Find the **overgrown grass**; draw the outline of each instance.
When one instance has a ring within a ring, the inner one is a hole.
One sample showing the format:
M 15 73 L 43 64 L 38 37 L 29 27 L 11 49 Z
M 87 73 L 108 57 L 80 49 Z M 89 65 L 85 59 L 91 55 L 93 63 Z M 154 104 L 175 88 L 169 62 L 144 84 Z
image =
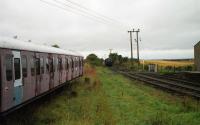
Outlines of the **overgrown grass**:
M 166 93 L 147 86 L 139 82 L 132 81 L 119 74 L 114 73 L 106 68 L 99 67 L 97 68 L 93 68 L 86 64 L 85 69 L 85 73 L 84 77 L 74 82 L 72 88 L 72 92 L 66 91 L 69 89 L 65 88 L 62 91 L 50 96 L 35 103 L 31 104 L 27 106 L 22 109 L 15 112 L 10 115 L 3 121 L 0 124 L 7 125 L 200 125 L 200 113 L 199 106 L 198 102 L 186 97 L 184 98 L 175 97 L 171 95 Z
M 200 125 L 200 117 L 199 106 L 198 102 L 186 97 L 184 98 L 178 98 L 166 93 L 144 85 L 141 82 L 131 81 L 118 74 L 114 74 L 106 69 L 99 69 L 98 72 L 100 74 L 101 82 L 103 85 L 103 89 L 106 90 L 106 94 L 108 98 L 111 107 L 117 119 L 117 124 L 121 124 L 150 125 Z

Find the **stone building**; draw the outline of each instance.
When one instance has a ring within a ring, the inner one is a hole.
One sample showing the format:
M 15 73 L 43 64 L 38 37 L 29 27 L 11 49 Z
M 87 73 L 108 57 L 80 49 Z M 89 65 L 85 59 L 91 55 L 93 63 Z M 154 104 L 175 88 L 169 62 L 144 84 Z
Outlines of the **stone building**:
M 195 67 L 197 71 L 200 71 L 200 40 L 194 47 L 194 59 Z

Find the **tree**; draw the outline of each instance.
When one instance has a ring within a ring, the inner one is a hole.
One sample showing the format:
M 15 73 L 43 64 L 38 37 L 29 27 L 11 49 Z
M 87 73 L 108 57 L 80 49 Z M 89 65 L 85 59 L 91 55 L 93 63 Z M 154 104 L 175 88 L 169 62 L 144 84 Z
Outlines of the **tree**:
M 111 58 L 113 63 L 116 64 L 121 64 L 125 61 L 127 61 L 123 59 L 127 57 L 123 57 L 122 55 L 118 55 L 118 53 L 111 53 L 109 56 L 109 58 Z M 127 59 L 128 61 L 128 58 Z
M 109 57 L 112 61 L 115 65 L 118 61 L 118 54 L 116 53 L 111 53 L 109 56 Z
M 59 48 L 60 48 L 59 45 L 55 44 L 53 45 L 52 46 L 52 47 Z
M 128 62 L 129 58 L 128 60 L 128 57 L 122 57 L 123 59 L 122 58 L 123 62 Z
M 94 61 L 98 59 L 98 57 L 94 54 L 89 54 L 86 58 L 86 60 L 90 61 Z
M 87 62 L 94 66 L 98 66 L 102 65 L 103 62 L 101 58 L 100 60 L 95 54 L 89 54 L 86 58 L 86 62 Z

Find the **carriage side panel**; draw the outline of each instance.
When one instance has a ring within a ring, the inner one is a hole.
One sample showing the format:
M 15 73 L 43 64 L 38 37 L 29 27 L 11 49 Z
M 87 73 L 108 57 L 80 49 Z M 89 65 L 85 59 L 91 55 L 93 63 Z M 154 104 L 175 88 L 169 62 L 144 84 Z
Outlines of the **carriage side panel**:
M 47 68 L 46 70 L 46 64 L 47 62 L 45 61 L 49 61 L 46 59 L 48 58 L 48 54 L 44 53 L 40 53 L 40 78 L 39 76 L 40 80 L 40 93 L 43 93 L 49 90 L 49 75 L 47 71 L 46 72 Z
M 2 78 L 1 91 L 1 111 L 5 111 L 14 106 L 14 82 L 13 84 L 14 79 L 13 62 L 13 58 L 12 51 L 9 49 L 2 49 L 0 50 L 1 54 L 1 68 L 2 66 L 1 73 Z
M 54 71 L 53 69 L 54 75 L 54 87 L 55 87 L 59 85 L 59 78 L 58 65 L 58 55 L 57 54 L 53 54 L 53 63 L 54 63 L 53 67 Z
M 66 77 L 67 79 L 66 75 L 67 76 L 66 64 L 65 66 L 66 62 L 66 60 L 65 55 L 62 55 L 61 58 L 62 58 L 61 71 L 61 82 L 62 84 L 66 82 L 67 81 Z
M 22 76 L 23 92 L 23 102 L 28 101 L 26 100 L 30 99 L 35 96 L 35 87 L 36 86 L 32 85 L 31 67 L 30 62 L 32 55 L 32 53 L 27 51 L 21 51 L 22 65 Z

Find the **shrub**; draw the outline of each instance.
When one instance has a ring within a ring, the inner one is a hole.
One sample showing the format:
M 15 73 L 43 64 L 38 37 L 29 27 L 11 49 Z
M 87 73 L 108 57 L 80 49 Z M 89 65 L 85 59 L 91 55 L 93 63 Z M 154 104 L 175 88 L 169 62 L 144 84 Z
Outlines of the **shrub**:
M 95 54 L 91 54 L 86 57 L 86 62 L 87 62 L 93 66 L 98 66 L 102 65 L 103 61 L 103 59 L 99 59 Z

